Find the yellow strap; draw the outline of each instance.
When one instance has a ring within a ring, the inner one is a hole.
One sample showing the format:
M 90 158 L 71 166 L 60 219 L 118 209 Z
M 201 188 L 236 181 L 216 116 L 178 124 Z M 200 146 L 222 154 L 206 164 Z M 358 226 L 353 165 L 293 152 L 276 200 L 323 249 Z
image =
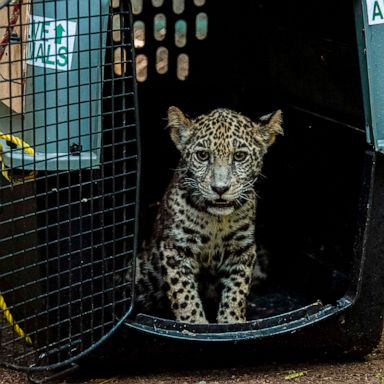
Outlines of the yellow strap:
M 33 156 L 35 154 L 34 149 L 30 145 L 19 138 L 10 134 L 5 134 L 0 131 L 0 139 L 2 139 L 12 143 L 19 147 L 23 149 L 26 154 Z M 19 181 L 16 179 L 12 179 L 9 174 L 9 171 L 4 164 L 2 155 L 3 149 L 0 144 L 0 156 L 1 168 L 1 172 L 4 178 L 10 183 Z M 30 173 L 22 178 L 22 180 L 28 180 L 36 178 L 37 172 L 32 170 Z
M 18 335 L 25 340 L 27 344 L 32 345 L 32 340 L 22 329 L 17 323 L 14 319 L 9 309 L 8 308 L 4 298 L 0 292 L 0 309 L 3 313 L 3 315 L 8 322 L 13 328 Z M 30 155 L 34 155 L 34 151 L 32 147 L 28 144 L 19 138 L 9 134 L 5 134 L 0 131 L 0 138 L 10 142 L 20 147 L 24 150 L 26 154 Z M 14 181 L 9 175 L 9 170 L 5 166 L 3 161 L 2 154 L 3 150 L 0 144 L 0 152 L 1 172 L 4 178 L 10 182 Z M 35 178 L 37 172 L 32 171 L 23 179 L 28 179 Z
M 3 296 L 0 293 L 0 309 L 2 310 L 3 314 L 3 315 L 8 322 L 13 328 L 16 333 L 22 338 L 25 339 L 26 343 L 30 345 L 32 345 L 32 341 L 30 337 L 27 335 L 25 333 L 22 329 L 17 323 L 14 319 L 12 315 L 7 306 Z

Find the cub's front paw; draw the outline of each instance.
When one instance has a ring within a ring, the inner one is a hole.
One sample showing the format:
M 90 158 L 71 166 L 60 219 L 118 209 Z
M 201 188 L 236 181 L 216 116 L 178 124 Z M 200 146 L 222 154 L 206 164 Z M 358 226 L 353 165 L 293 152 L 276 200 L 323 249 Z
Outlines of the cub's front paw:
M 193 311 L 187 312 L 177 311 L 175 314 L 176 320 L 181 322 L 195 324 L 208 324 L 208 322 L 205 315 L 203 311 L 197 311 L 191 310 Z
M 228 311 L 221 309 L 223 310 L 220 310 L 218 315 L 217 318 L 217 322 L 220 323 L 227 324 L 238 323 L 242 323 L 246 322 L 246 318 L 245 315 L 243 315 L 241 310 L 226 310 Z

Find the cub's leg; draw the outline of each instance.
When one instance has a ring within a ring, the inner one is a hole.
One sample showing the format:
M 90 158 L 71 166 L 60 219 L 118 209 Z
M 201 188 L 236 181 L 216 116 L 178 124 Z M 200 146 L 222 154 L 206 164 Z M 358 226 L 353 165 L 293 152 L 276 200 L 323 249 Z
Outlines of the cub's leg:
M 161 246 L 161 262 L 163 279 L 166 284 L 166 293 L 171 305 L 171 308 L 177 321 L 192 323 L 208 323 L 198 291 L 198 285 L 195 277 L 197 272 L 197 269 L 192 259 L 182 254 L 181 251 Z
M 232 259 L 225 263 L 221 272 L 223 277 L 220 280 L 222 284 L 223 288 L 220 301 L 217 318 L 217 323 L 241 323 L 246 321 L 246 310 L 247 298 L 250 290 L 253 268 L 256 258 L 256 247 L 254 245 L 243 254 L 238 257 Z

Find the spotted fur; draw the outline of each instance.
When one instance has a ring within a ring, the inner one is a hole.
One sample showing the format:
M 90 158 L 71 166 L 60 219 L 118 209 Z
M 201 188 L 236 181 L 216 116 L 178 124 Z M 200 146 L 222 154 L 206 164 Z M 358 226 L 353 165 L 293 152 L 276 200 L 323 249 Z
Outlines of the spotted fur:
M 256 199 L 254 184 L 262 169 L 263 157 L 277 134 L 282 134 L 282 115 L 280 110 L 265 116 L 255 122 L 240 114 L 227 109 L 218 109 L 190 120 L 177 107 L 169 107 L 168 118 L 171 138 L 180 152 L 181 158 L 179 165 L 161 203 L 150 242 L 144 246 L 136 264 L 136 281 L 137 301 L 141 307 L 147 310 L 162 306 L 169 308 L 175 319 L 182 322 L 203 323 L 208 322 L 204 306 L 204 297 L 216 298 L 218 302 L 216 321 L 220 323 L 237 323 L 246 321 L 246 302 L 253 279 L 262 276 L 256 257 L 255 231 Z

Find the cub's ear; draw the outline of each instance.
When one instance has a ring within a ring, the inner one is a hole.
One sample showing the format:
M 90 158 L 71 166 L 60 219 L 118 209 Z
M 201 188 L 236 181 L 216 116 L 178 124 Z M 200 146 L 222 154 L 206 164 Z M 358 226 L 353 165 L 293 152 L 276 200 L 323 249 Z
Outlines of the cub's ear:
M 185 116 L 181 110 L 174 106 L 170 106 L 168 110 L 168 126 L 170 129 L 170 135 L 177 148 L 181 151 L 185 143 L 191 135 L 191 123 L 189 119 Z
M 276 139 L 276 135 L 280 134 L 282 135 L 284 134 L 283 130 L 281 126 L 283 120 L 282 117 L 282 113 L 281 109 L 274 112 L 263 116 L 259 118 L 259 128 L 258 130 L 267 146 L 269 146 L 274 143 L 275 139 Z

